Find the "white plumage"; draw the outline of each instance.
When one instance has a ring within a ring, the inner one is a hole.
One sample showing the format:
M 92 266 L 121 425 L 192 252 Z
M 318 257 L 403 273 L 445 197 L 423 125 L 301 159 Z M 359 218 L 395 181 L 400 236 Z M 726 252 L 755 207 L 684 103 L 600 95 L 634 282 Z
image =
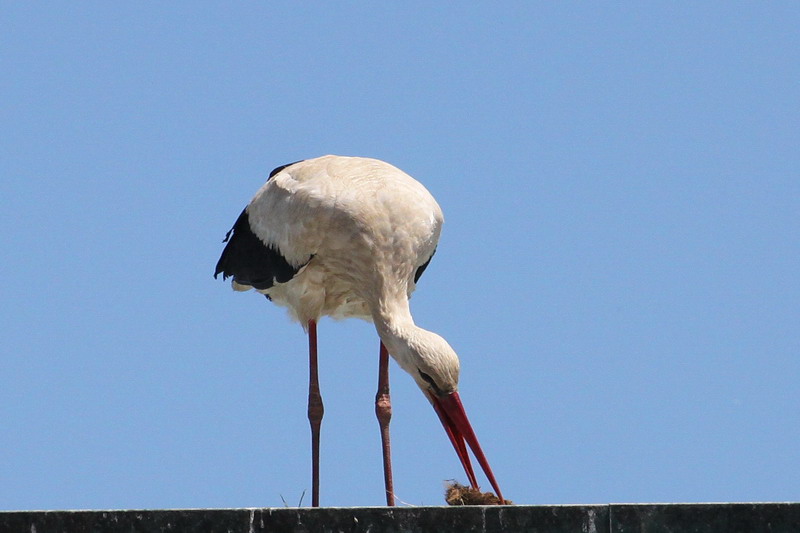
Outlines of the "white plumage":
M 362 318 L 373 322 L 383 345 L 405 371 L 411 375 L 435 407 L 474 486 L 476 482 L 463 441 L 467 439 L 499 496 L 503 500 L 481 450 L 464 415 L 457 392 L 460 360 L 442 337 L 415 325 L 407 301 L 435 251 L 443 222 L 442 211 L 432 195 L 417 181 L 390 164 L 373 159 L 329 155 L 277 168 L 237 220 L 215 272 L 231 278 L 235 291 L 254 288 L 288 310 L 306 329 L 313 328 L 312 380 L 316 371 L 316 323 L 322 316 Z M 392 504 L 390 477 L 387 473 L 387 501 Z M 388 404 L 388 373 L 386 377 L 386 400 Z M 388 421 L 387 417 L 386 444 L 388 455 Z
M 276 174 L 259 190 L 248 207 L 252 230 L 263 242 L 278 249 L 295 268 L 305 265 L 291 281 L 264 291 L 278 304 L 287 306 L 301 323 L 324 316 L 374 318 L 381 300 L 405 300 L 414 289 L 414 272 L 431 257 L 438 240 L 443 219 L 441 210 L 435 200 L 423 186 L 398 169 L 384 162 L 363 158 L 327 156 L 290 165 Z

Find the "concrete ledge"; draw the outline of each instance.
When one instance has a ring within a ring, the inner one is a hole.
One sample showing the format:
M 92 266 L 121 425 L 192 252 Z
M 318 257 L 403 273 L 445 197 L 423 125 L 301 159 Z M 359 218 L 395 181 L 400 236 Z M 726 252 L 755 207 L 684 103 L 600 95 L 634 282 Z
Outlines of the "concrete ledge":
M 27 533 L 201 532 L 252 533 L 264 532 L 331 533 L 347 532 L 394 533 L 418 532 L 457 533 L 475 532 L 598 533 L 741 533 L 800 533 L 800 503 L 721 503 L 717 504 L 636 504 L 537 506 L 407 507 L 391 509 L 383 507 L 351 508 L 296 508 L 86 511 L 0 511 L 0 532 Z

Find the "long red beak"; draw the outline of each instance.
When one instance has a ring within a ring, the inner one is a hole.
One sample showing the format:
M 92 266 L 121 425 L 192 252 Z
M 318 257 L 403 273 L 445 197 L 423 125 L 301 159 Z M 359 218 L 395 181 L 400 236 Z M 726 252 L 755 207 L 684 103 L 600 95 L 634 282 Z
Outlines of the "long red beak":
M 429 394 L 435 410 L 464 468 L 470 483 L 474 489 L 479 489 L 476 477 L 469 458 L 465 443 L 469 446 L 501 502 L 505 501 L 491 469 L 468 419 L 458 393 L 454 392 L 443 397 L 439 397 L 434 394 Z

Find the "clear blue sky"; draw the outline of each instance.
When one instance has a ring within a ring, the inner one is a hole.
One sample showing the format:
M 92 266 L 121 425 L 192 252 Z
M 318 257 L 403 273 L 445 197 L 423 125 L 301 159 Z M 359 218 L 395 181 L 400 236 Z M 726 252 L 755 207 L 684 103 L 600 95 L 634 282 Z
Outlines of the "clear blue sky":
M 427 185 L 446 212 L 440 248 L 411 303 L 417 322 L 447 338 L 462 358 L 461 395 L 505 494 L 519 504 L 800 500 L 800 8 L 795 2 L 675 2 L 602 5 L 574 2 L 375 3 L 5 2 L 0 10 L 0 236 L 2 240 L 0 348 L 0 509 L 227 507 L 295 505 L 310 484 L 306 341 L 302 329 L 258 294 L 237 294 L 212 275 L 226 231 L 275 165 L 329 153 L 378 157 L 399 166 Z M 320 325 L 322 391 L 326 405 L 322 449 L 323 505 L 380 505 L 383 501 L 379 440 L 374 411 L 378 340 L 370 324 L 324 320 Z M 409 377 L 393 364 L 393 441 L 397 496 L 409 504 L 442 504 L 443 481 L 465 476 L 430 406 Z

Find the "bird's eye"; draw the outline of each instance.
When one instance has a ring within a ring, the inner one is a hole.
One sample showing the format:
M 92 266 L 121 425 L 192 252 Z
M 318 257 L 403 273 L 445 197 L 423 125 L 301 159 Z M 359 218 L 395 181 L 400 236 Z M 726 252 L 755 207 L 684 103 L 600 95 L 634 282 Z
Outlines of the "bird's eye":
M 420 375 L 424 381 L 429 384 L 433 391 L 437 396 L 441 396 L 443 394 L 441 390 L 431 376 L 427 374 L 421 370 L 418 371 Z

